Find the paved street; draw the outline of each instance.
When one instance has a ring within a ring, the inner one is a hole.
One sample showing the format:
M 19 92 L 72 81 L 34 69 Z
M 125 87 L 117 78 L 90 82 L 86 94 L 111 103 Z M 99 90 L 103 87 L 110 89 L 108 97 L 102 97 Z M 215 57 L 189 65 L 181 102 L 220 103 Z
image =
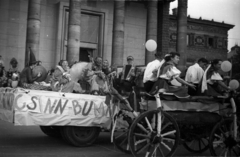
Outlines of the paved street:
M 38 126 L 13 126 L 15 125 L 0 120 L 0 157 L 33 157 L 31 156 L 38 157 L 66 157 L 64 156 L 71 157 L 114 157 L 112 156 L 119 157 L 132 157 L 119 151 L 118 151 L 110 141 L 110 133 L 105 132 L 101 133 L 95 144 L 89 147 L 77 148 L 79 147 L 74 147 L 65 143 L 61 138 L 51 138 L 42 133 Z M 186 150 L 181 146 L 179 146 L 174 156 L 210 156 L 209 150 L 202 154 L 195 154 L 191 153 Z

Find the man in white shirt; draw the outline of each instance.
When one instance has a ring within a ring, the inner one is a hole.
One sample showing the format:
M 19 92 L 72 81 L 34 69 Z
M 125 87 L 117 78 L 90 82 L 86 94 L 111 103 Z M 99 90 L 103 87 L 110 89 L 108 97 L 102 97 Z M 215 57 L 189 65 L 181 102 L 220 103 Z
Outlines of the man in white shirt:
M 196 63 L 188 68 L 187 73 L 186 71 L 185 81 L 186 81 L 193 84 L 197 87 L 196 90 L 192 89 L 193 88 L 188 88 L 188 94 L 193 96 L 198 94 L 197 93 L 198 89 L 197 89 L 199 84 L 202 79 L 204 72 L 203 68 L 204 69 L 205 69 L 208 63 L 208 62 L 209 61 L 204 58 L 200 58 L 197 63 Z
M 146 92 L 148 92 L 152 89 L 152 85 L 153 86 L 157 79 L 158 70 L 164 62 L 164 60 L 161 61 L 160 56 L 159 54 L 155 54 L 155 58 L 157 58 L 151 62 L 148 63 L 145 70 L 143 80 L 144 88 Z

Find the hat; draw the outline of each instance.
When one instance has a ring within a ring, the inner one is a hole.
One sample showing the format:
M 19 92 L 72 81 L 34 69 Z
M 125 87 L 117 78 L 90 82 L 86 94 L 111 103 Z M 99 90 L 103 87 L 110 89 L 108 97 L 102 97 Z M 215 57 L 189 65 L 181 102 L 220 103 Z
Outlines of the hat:
M 37 62 L 34 54 L 31 49 L 31 47 L 29 47 L 29 54 L 30 52 L 29 57 L 29 65 L 36 64 Z
M 135 59 L 131 56 L 129 56 L 128 55 L 127 60 L 133 60 Z

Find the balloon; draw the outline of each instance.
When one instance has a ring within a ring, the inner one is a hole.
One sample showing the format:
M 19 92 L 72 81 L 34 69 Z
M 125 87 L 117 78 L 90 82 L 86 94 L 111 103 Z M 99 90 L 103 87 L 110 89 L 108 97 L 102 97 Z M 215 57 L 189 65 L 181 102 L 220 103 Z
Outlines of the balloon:
M 229 86 L 230 88 L 235 90 L 236 89 L 239 87 L 239 82 L 236 80 L 232 80 L 229 82 Z
M 157 46 L 157 44 L 154 40 L 150 39 L 146 42 L 145 46 L 148 51 L 152 52 L 156 50 Z
M 223 72 L 229 72 L 232 68 L 232 64 L 228 61 L 224 61 L 223 63 L 222 61 L 221 68 Z
M 11 84 L 12 88 L 16 88 L 18 85 L 18 81 L 12 81 Z
M 33 70 L 33 77 L 37 76 L 39 72 L 40 74 L 41 72 L 41 76 L 36 80 L 36 82 L 40 82 L 44 81 L 47 77 L 47 71 L 43 66 L 39 65 L 40 66 L 36 66 Z

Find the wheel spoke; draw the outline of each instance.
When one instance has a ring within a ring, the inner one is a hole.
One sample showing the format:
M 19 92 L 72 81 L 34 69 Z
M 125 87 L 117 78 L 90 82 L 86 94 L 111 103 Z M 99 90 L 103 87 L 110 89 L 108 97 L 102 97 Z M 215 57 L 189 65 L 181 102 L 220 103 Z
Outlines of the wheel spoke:
M 238 156 L 240 155 L 240 152 L 239 154 L 234 150 L 236 149 L 232 148 L 234 154 Z
M 152 132 L 153 131 L 152 127 L 147 118 L 146 116 L 145 119 L 145 120 L 148 126 L 148 127 L 151 131 Z
M 223 153 L 224 154 L 226 150 L 226 148 L 225 148 L 221 151 L 220 155 L 221 157 Z
M 169 138 L 162 138 L 162 140 L 166 140 L 166 141 L 174 143 L 175 141 L 175 139 Z
M 226 134 L 225 133 L 222 129 L 223 128 L 219 128 L 219 129 L 223 135 L 225 139 L 226 138 L 227 138 Z
M 147 141 L 147 139 L 143 139 L 143 140 L 136 141 L 135 144 L 136 145 L 140 144 Z
M 125 132 L 121 134 L 114 138 L 117 139 L 125 134 L 127 134 L 127 132 Z
M 191 141 L 188 146 L 188 147 L 192 148 L 192 146 L 194 142 L 195 141 Z
M 137 126 L 143 131 L 148 134 L 149 132 L 141 125 L 143 124 L 139 124 L 138 122 Z
M 160 147 L 159 145 L 158 149 L 161 154 L 162 157 L 166 157 L 165 156 Z
M 157 145 L 154 145 L 154 147 L 152 151 L 150 153 L 150 157 L 158 156 L 156 155 L 156 151 L 159 146 L 159 144 L 155 144 Z M 154 154 L 155 154 L 155 155 L 154 156 Z
M 201 143 L 206 147 L 209 146 L 205 144 L 203 140 L 204 139 L 200 139 Z
M 138 154 L 148 147 L 150 144 L 151 143 L 147 143 L 146 145 L 141 147 L 141 148 L 136 151 L 137 155 Z
M 198 140 L 198 144 L 200 149 L 198 150 L 201 150 L 201 140 Z
M 119 144 L 120 146 L 124 144 L 127 140 L 127 138 L 123 139 L 125 140 L 121 140 L 123 141 Z
M 145 134 L 135 133 L 134 134 L 134 135 L 139 137 L 150 138 L 150 136 Z
M 214 136 L 220 138 L 221 140 L 222 137 L 220 135 L 216 134 L 214 134 Z
M 171 151 L 171 148 L 166 144 L 162 141 L 161 144 L 170 151 Z
M 163 127 L 162 125 L 162 132 L 167 126 L 171 125 L 171 122 L 166 123 Z
M 174 131 L 170 131 L 161 135 L 161 137 L 162 137 L 172 134 L 176 133 L 176 130 L 172 130 Z
M 216 145 L 223 144 L 223 141 L 214 141 L 213 144 L 218 144 Z

